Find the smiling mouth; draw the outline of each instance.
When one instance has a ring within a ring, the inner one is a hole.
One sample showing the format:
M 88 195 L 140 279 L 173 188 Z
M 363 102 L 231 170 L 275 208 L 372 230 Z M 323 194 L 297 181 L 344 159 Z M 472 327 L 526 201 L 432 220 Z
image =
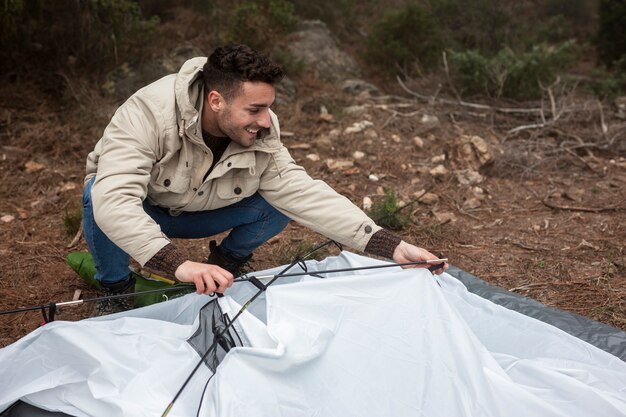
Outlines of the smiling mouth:
M 257 130 L 253 130 L 249 129 L 246 128 L 245 130 L 249 133 L 255 135 L 258 133 L 258 128 Z

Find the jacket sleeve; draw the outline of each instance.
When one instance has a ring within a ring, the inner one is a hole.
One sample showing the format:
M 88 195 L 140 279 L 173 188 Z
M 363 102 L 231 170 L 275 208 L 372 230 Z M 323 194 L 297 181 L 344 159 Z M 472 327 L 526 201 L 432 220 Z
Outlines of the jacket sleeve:
M 323 235 L 355 249 L 363 251 L 374 233 L 382 229 L 361 210 L 348 199 L 338 193 L 323 181 L 312 179 L 301 166 L 297 165 L 284 146 L 280 150 L 272 154 L 272 158 L 267 169 L 261 176 L 259 192 L 267 201 L 288 217 Z
M 159 225 L 144 211 L 143 207 L 152 168 L 157 158 L 158 141 L 160 133 L 158 119 L 162 117 L 151 107 L 150 103 L 134 96 L 117 110 L 95 150 L 98 155 L 96 177 L 91 194 L 94 210 L 95 221 L 108 238 L 142 265 L 169 243 L 169 239 L 162 233 Z

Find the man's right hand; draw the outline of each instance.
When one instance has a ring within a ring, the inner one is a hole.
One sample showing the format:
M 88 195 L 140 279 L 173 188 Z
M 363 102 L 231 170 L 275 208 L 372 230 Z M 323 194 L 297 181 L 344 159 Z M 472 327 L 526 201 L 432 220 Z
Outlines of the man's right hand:
M 208 295 L 215 292 L 222 293 L 232 285 L 234 277 L 231 273 L 216 265 L 189 261 L 185 261 L 175 270 L 175 276 L 179 281 L 193 283 L 196 285 L 196 293 Z

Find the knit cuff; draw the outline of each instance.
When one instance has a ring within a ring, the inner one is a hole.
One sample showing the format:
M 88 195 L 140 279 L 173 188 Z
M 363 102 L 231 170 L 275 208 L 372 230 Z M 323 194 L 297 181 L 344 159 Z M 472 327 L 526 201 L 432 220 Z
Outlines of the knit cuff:
M 388 259 L 393 259 L 393 254 L 396 248 L 402 240 L 400 237 L 385 229 L 381 229 L 373 234 L 365 248 L 365 252 Z
M 186 261 L 186 258 L 183 253 L 173 244 L 169 243 L 156 253 L 151 259 L 146 262 L 145 267 L 167 278 L 170 278 L 178 281 L 175 276 L 175 272 L 180 265 Z

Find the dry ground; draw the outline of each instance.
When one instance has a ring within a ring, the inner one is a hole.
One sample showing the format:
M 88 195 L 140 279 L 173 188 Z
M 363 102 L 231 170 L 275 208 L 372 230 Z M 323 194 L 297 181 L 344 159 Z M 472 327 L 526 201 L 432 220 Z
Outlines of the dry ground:
M 413 100 L 400 90 L 404 100 L 355 98 L 336 93 L 329 87 L 308 80 L 301 84 L 299 99 L 290 106 L 277 109 L 284 130 L 294 134 L 283 139 L 295 158 L 313 176 L 323 179 L 360 206 L 365 195 L 378 202 L 382 188 L 392 189 L 407 203 L 418 190 L 427 189 L 441 197 L 436 205 L 412 204 L 400 212 L 410 215 L 411 223 L 399 232 L 404 238 L 449 258 L 451 263 L 489 282 L 536 299 L 545 304 L 571 311 L 626 330 L 626 274 L 624 246 L 626 241 L 626 162 L 623 158 L 626 124 L 614 108 L 606 103 L 601 114 L 597 104 L 581 98 L 571 104 L 576 110 L 542 129 L 529 129 L 507 138 L 506 130 L 538 121 L 527 116 L 516 116 L 452 105 Z M 77 288 L 82 290 L 84 299 L 97 295 L 63 261 L 69 251 L 86 250 L 83 239 L 69 249 L 73 237 L 63 221 L 79 211 L 85 160 L 117 104 L 90 91 L 86 86 L 75 85 L 72 97 L 67 100 L 44 96 L 34 86 L 8 84 L 0 89 L 0 216 L 13 215 L 13 221 L 0 222 L 0 310 L 70 300 Z M 483 173 L 486 198 L 476 208 L 463 208 L 469 190 L 459 184 L 452 173 L 438 180 L 429 175 L 433 157 L 448 152 L 450 143 L 461 134 L 479 135 L 494 145 L 495 162 Z M 292 223 L 286 231 L 254 254 L 254 267 L 263 268 L 286 262 L 296 249 L 307 247 L 325 238 Z M 0 346 L 5 346 L 37 328 L 43 320 L 37 312 L 0 316 Z M 342 130 L 356 121 L 370 119 L 375 135 L 353 134 L 331 138 L 330 143 L 319 139 L 334 129 Z M 324 163 L 328 158 L 350 159 L 356 149 L 366 154 L 351 169 L 331 170 Z M 208 239 L 180 242 L 197 261 L 207 256 Z M 74 320 L 89 316 L 90 306 L 61 309 L 58 319 Z M 354 103 L 369 106 L 362 115 L 342 115 L 343 108 Z M 439 117 L 439 124 L 425 126 L 420 120 L 426 114 Z M 320 119 L 320 105 L 326 106 L 334 117 L 330 122 Z M 433 213 L 452 213 L 456 220 L 441 222 Z M 415 134 L 425 139 L 425 147 L 419 150 L 412 141 Z M 316 163 L 305 156 L 316 152 L 322 159 Z M 370 174 L 378 175 L 379 181 L 371 181 Z

